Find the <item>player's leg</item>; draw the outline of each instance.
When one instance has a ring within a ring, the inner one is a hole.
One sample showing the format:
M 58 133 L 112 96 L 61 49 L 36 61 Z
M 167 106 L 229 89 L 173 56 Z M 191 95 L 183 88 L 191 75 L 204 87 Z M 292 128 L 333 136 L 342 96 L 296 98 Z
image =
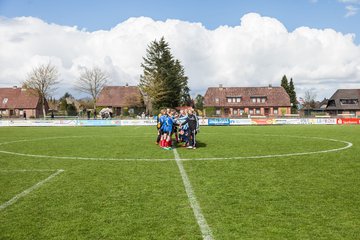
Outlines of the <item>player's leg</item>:
M 159 143 L 161 139 L 161 131 L 159 128 L 157 132 L 157 137 L 156 144 L 160 144 Z

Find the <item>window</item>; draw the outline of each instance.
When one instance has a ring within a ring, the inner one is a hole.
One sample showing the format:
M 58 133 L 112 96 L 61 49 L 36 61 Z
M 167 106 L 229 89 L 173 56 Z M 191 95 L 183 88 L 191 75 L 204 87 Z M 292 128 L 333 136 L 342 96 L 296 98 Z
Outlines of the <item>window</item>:
M 232 102 L 232 99 L 231 98 L 227 98 L 227 102 L 230 103 Z
M 252 109 L 250 109 L 249 112 L 250 114 L 254 114 L 254 110 Z
M 241 102 L 241 98 L 239 96 L 237 99 L 236 97 L 236 102 L 239 103 Z
M 256 97 L 255 96 L 251 97 L 252 104 L 253 103 L 265 103 L 267 99 L 267 97 L 263 96 L 265 97 Z
M 8 102 L 8 98 L 4 98 L 3 100 L 3 104 L 6 104 Z
M 244 112 L 244 109 L 239 109 L 240 114 L 241 116 Z
M 345 104 L 358 104 L 358 99 L 340 99 L 340 101 L 342 105 Z
M 234 102 L 236 102 L 236 98 L 232 98 L 232 102 L 236 103 Z
M 131 114 L 134 114 L 134 110 L 135 109 L 131 108 L 127 111 Z
M 215 98 L 215 102 L 218 103 L 219 103 L 219 98 Z
M 221 114 L 221 110 L 220 109 L 216 109 L 216 115 L 220 115 Z
M 273 111 L 276 116 L 278 113 L 278 108 L 274 108 Z
M 256 114 L 261 114 L 261 112 L 259 108 L 256 109 Z
M 238 111 L 236 110 L 234 110 L 233 113 L 233 115 L 238 115 Z

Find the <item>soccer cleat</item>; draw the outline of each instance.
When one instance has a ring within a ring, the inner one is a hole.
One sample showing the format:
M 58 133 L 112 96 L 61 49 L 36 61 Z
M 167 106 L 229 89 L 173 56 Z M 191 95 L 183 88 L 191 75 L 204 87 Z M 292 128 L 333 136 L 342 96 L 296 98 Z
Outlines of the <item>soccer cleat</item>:
M 193 147 L 192 146 L 188 146 L 187 149 L 192 149 Z
M 193 149 L 196 149 L 196 147 L 193 147 Z

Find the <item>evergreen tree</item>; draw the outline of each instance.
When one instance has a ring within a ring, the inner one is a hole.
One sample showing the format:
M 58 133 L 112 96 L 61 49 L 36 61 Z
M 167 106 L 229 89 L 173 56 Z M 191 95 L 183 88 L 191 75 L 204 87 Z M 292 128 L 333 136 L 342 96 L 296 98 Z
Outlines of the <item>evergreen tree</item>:
M 292 105 L 291 109 L 291 113 L 297 113 L 298 108 L 297 107 L 297 99 L 294 85 L 292 77 L 290 80 L 289 87 L 289 91 L 288 93 L 290 97 L 290 101 Z
M 179 60 L 175 59 L 172 55 L 168 44 L 163 37 L 158 41 L 151 42 L 146 51 L 146 57 L 143 57 L 143 62 L 141 66 L 143 69 L 143 73 L 140 77 L 140 82 L 139 87 L 143 93 L 145 93 L 149 98 L 153 108 L 156 110 L 162 107 L 176 107 L 180 105 L 185 105 L 190 101 L 189 89 L 187 86 L 188 79 L 185 75 L 184 69 Z
M 281 86 L 284 88 L 287 93 L 289 93 L 289 85 L 288 80 L 285 74 L 282 78 L 281 82 Z
M 290 80 L 290 83 L 289 83 L 287 78 L 286 75 L 284 75 L 281 81 L 281 85 L 285 90 L 288 94 L 290 98 L 290 102 L 292 105 L 291 109 L 291 113 L 297 113 L 297 101 L 295 89 L 292 77 Z
M 71 104 L 67 104 L 66 108 L 66 112 L 68 116 L 76 116 L 78 114 L 77 111 L 77 110 L 74 104 L 73 103 Z

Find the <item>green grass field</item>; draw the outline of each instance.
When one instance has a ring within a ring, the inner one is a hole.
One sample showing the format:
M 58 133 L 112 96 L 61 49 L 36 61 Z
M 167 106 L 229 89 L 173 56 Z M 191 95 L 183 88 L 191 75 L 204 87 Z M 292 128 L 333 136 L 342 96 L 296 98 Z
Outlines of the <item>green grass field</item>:
M 198 149 L 190 150 L 178 146 L 176 150 L 180 158 L 176 160 L 174 151 L 163 150 L 154 144 L 156 131 L 154 127 L 62 127 L 0 128 L 0 239 L 203 239 L 202 230 L 190 202 L 196 201 L 214 239 L 360 239 L 360 126 L 310 126 L 276 126 L 202 127 L 198 137 Z M 180 170 L 179 163 L 184 168 L 193 196 L 186 191 L 184 176 Z

